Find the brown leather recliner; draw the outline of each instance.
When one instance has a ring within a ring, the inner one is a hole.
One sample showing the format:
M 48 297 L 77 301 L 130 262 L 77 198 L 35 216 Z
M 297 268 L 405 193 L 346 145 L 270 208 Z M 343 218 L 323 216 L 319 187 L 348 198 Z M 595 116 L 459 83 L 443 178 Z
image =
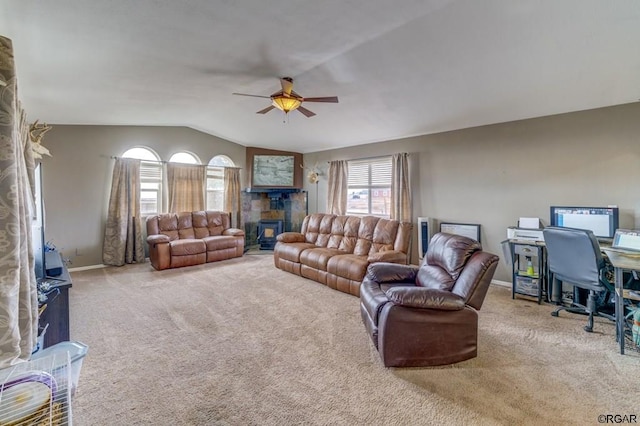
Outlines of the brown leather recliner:
M 362 319 L 386 367 L 409 367 L 453 364 L 477 356 L 478 315 L 498 263 L 498 256 L 483 251 L 479 242 L 463 236 L 439 233 L 432 238 L 421 266 L 387 263 L 370 264 L 360 289 L 361 311 Z

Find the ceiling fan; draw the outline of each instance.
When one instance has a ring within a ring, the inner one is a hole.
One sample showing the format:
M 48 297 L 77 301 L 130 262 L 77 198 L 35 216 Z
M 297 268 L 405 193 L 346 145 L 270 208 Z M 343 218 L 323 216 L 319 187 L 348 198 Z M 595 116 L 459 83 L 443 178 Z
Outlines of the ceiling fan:
M 256 112 L 259 114 L 264 114 L 276 108 L 282 110 L 286 114 L 293 110 L 297 110 L 307 117 L 311 117 L 317 114 L 302 106 L 302 102 L 315 102 L 338 103 L 338 96 L 322 97 L 312 97 L 306 98 L 301 96 L 293 90 L 293 79 L 289 77 L 282 77 L 280 80 L 282 90 L 276 92 L 269 96 L 256 95 L 239 93 L 232 93 L 235 95 L 257 97 L 271 99 L 273 105 Z

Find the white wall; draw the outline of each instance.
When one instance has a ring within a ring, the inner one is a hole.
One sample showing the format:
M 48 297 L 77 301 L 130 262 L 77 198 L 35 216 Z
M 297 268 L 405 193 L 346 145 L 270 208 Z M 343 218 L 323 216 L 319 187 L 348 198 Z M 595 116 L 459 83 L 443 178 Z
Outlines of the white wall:
M 304 158 L 304 165 L 318 164 L 324 170 L 319 185 L 307 185 L 310 212 L 326 210 L 327 161 L 337 159 L 353 159 L 403 152 L 410 152 L 414 210 L 413 217 L 426 216 L 445 221 L 482 224 L 482 242 L 485 249 L 501 256 L 500 242 L 506 238 L 506 227 L 514 225 L 520 216 L 538 216 L 548 225 L 550 205 L 619 205 L 621 213 L 621 227 L 640 227 L 640 103 L 507 123 L 307 154 Z M 118 156 L 133 145 L 151 146 L 165 161 L 176 151 L 192 151 L 205 161 L 218 154 L 228 155 L 238 166 L 245 168 L 245 147 L 188 128 L 111 126 L 54 126 L 43 141 L 54 157 L 44 159 L 44 189 L 47 237 L 72 261 L 72 267 L 100 264 L 104 227 L 113 163 L 109 156 Z M 502 261 L 495 278 L 510 282 L 509 269 Z M 415 233 L 413 262 L 417 262 L 417 246 Z
M 245 168 L 245 147 L 225 140 L 184 127 L 86 126 L 53 125 L 53 129 L 47 133 L 43 143 L 54 156 L 43 158 L 43 194 L 46 212 L 46 237 L 72 262 L 70 268 L 102 264 L 102 246 L 114 161 L 110 156 L 120 156 L 128 149 L 135 146 L 145 146 L 151 148 L 166 162 L 174 152 L 188 151 L 197 155 L 205 164 L 215 155 L 224 154 L 231 158 L 238 167 Z
M 520 216 L 540 217 L 548 226 L 550 205 L 619 205 L 621 227 L 640 227 L 640 103 L 620 106 L 487 126 L 308 154 L 304 155 L 304 164 L 321 164 L 324 173 L 318 186 L 318 211 L 326 210 L 328 161 L 385 155 L 401 152 L 411 153 L 414 224 L 419 216 L 433 217 L 440 221 L 482 224 L 481 240 L 485 249 L 502 256 L 500 244 L 506 237 L 506 227 L 515 225 Z M 510 282 L 510 270 L 502 260 L 495 278 Z M 310 213 L 315 211 L 315 186 L 308 185 Z M 413 263 L 417 262 L 417 234 L 415 230 Z

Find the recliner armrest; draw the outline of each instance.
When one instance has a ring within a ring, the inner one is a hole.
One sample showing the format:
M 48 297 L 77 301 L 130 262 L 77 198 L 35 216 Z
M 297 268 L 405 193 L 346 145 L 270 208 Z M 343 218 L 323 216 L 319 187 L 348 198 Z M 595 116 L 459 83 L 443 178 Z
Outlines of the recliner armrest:
M 369 265 L 367 269 L 366 277 L 378 283 L 403 282 L 415 282 L 415 281 L 419 267 L 414 265 L 408 265 L 385 262 L 377 262 Z
M 402 252 L 393 250 L 383 251 L 372 254 L 368 256 L 368 262 L 372 263 L 377 262 L 381 262 L 400 263 L 405 264 L 407 260 L 406 254 Z
M 242 230 L 237 228 L 229 228 L 225 230 L 224 230 L 222 234 L 226 236 L 244 236 L 245 234 L 246 233 Z
M 158 234 L 154 235 L 147 236 L 147 240 L 148 244 L 155 245 L 163 243 L 168 243 L 170 242 L 170 238 L 166 235 L 162 234 Z
M 276 238 L 278 242 L 289 243 L 301 242 L 305 242 L 305 238 L 303 234 L 296 232 L 283 232 L 285 233 L 278 234 Z
M 428 309 L 445 310 L 451 311 L 464 309 L 465 304 L 464 299 L 457 295 L 450 292 L 436 289 L 431 289 L 420 287 L 394 287 L 386 291 L 386 295 L 392 303 L 407 307 Z

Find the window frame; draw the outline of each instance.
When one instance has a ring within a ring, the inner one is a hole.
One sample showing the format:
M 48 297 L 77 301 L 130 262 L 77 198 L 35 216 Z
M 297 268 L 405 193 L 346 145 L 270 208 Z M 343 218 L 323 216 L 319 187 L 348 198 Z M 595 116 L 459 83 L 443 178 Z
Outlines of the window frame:
M 162 163 L 158 155 L 150 148 L 143 146 L 136 146 L 126 150 L 122 155 L 121 158 L 135 158 L 140 160 L 140 184 L 141 184 L 139 196 L 140 204 L 140 214 L 143 218 L 149 216 L 160 214 L 162 210 L 163 192 L 163 170 Z M 151 192 L 155 193 L 156 211 L 151 211 L 143 210 L 144 201 L 142 193 Z M 155 159 L 143 158 L 139 155 L 131 155 L 130 153 L 135 150 L 143 150 Z M 144 184 L 157 184 L 156 188 L 143 188 Z
M 349 174 L 347 186 L 347 207 L 346 214 L 360 216 L 374 216 L 384 218 L 390 218 L 390 210 L 392 179 L 392 156 L 383 156 L 374 158 L 350 160 L 347 161 Z M 388 211 L 385 213 L 374 212 L 374 191 L 387 191 L 386 195 L 383 193 L 383 199 L 389 202 L 383 201 L 383 205 L 390 207 L 382 209 Z M 350 200 L 359 198 L 364 190 L 367 195 L 366 213 L 359 210 L 350 209 Z M 361 168 L 366 167 L 365 177 L 361 174 L 354 177 L 354 172 L 356 168 Z M 373 173 L 381 171 L 385 173 Z
M 215 155 L 209 162 L 207 166 L 206 179 L 206 206 L 207 210 L 224 211 L 224 171 L 225 167 L 235 167 L 234 163 L 227 155 Z M 221 193 L 221 197 L 219 197 L 222 201 L 222 205 L 218 206 L 210 204 L 210 199 L 216 198 L 212 194 L 216 193 Z M 222 181 L 222 189 L 210 189 L 210 184 L 214 181 Z

